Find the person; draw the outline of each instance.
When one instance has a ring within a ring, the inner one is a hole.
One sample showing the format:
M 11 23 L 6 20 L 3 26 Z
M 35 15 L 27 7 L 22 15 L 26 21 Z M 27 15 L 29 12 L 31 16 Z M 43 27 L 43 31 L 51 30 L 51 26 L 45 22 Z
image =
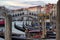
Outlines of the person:
M 49 37 L 50 32 L 52 35 L 53 33 L 52 29 L 48 29 L 50 30 L 47 30 L 46 34 L 46 38 L 50 38 Z

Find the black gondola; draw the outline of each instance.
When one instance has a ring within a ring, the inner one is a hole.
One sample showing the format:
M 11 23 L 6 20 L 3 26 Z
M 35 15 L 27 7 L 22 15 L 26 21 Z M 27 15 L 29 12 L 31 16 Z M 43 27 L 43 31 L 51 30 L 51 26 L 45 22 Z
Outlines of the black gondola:
M 22 38 L 24 37 L 21 38 L 20 37 L 19 38 L 20 34 L 14 34 L 13 32 L 12 36 L 12 40 L 26 40 L 26 38 Z M 3 34 L 1 36 L 0 34 L 0 38 L 6 39 L 5 38 Z M 1 32 L 0 31 L 0 33 L 1 33 Z M 3 33 L 3 32 L 2 31 L 2 33 Z
M 25 30 L 24 26 L 22 27 L 17 26 L 14 22 L 14 27 L 19 30 L 25 32 Z
M 29 32 L 31 30 L 35 30 L 35 28 L 29 25 L 27 26 L 26 27 L 23 23 L 23 27 L 21 27 L 17 25 L 15 24 L 17 23 L 14 23 L 14 27 L 19 30 L 25 32 L 26 28 L 28 28 Z

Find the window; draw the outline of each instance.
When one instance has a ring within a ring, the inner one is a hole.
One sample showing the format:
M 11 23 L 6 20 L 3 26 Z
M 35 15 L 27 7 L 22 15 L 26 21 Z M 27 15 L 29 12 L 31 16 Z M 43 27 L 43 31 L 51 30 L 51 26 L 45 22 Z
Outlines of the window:
M 19 17 L 19 14 L 18 15 Z
M 46 28 L 49 29 L 50 27 L 50 23 L 48 21 L 46 24 Z
M 46 19 L 49 19 L 49 16 L 46 16 Z
M 14 17 L 14 15 L 11 16 Z
M 31 13 L 28 14 L 31 15 Z
M 22 14 L 24 15 L 24 11 Z
M 54 20 L 56 20 L 56 17 L 54 16 L 51 18 Z
M 17 15 L 18 14 L 15 14 L 15 18 Z

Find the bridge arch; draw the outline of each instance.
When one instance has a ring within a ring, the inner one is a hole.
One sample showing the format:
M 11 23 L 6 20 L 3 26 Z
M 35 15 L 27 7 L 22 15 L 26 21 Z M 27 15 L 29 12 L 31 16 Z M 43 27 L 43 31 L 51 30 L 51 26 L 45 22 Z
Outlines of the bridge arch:
M 15 17 L 12 18 L 16 19 L 14 18 L 19 19 L 21 19 L 23 17 L 28 17 L 33 19 L 36 20 L 38 19 L 38 16 L 36 15 L 30 15 L 24 14 L 26 15 L 22 15 Z

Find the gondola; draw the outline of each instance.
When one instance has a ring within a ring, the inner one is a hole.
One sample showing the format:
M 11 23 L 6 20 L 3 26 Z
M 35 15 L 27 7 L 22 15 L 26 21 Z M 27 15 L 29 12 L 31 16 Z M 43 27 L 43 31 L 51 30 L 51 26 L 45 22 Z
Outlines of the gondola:
M 17 25 L 14 23 L 14 27 L 19 30 L 25 32 L 25 28 L 23 27 L 21 27 Z
M 5 22 L 3 18 L 0 18 L 0 27 L 4 26 L 5 24 Z
M 26 28 L 30 31 L 31 30 L 35 30 L 35 28 L 31 26 L 27 25 L 26 27 L 23 23 L 23 27 L 21 27 L 17 25 L 15 24 L 17 23 L 14 23 L 14 27 L 19 30 L 23 32 L 25 32 Z
M 21 35 L 19 34 L 12 33 L 12 40 L 26 40 L 26 38 L 22 38 L 24 37 L 21 38 L 19 36 Z M 0 38 L 6 39 L 5 38 L 3 34 L 5 33 L 2 32 L 0 32 L 1 33 L 2 33 L 2 35 L 0 34 Z
M 12 40 L 26 40 L 26 37 L 20 37 L 21 34 L 17 34 L 17 33 L 12 33 Z M 3 31 L 0 31 L 0 33 L 1 35 L 0 36 L 2 38 L 4 39 L 5 37 L 4 37 L 4 32 Z M 25 31 L 21 29 L 22 31 Z M 3 26 L 4 27 L 4 26 Z M 1 33 L 2 33 L 2 34 Z

